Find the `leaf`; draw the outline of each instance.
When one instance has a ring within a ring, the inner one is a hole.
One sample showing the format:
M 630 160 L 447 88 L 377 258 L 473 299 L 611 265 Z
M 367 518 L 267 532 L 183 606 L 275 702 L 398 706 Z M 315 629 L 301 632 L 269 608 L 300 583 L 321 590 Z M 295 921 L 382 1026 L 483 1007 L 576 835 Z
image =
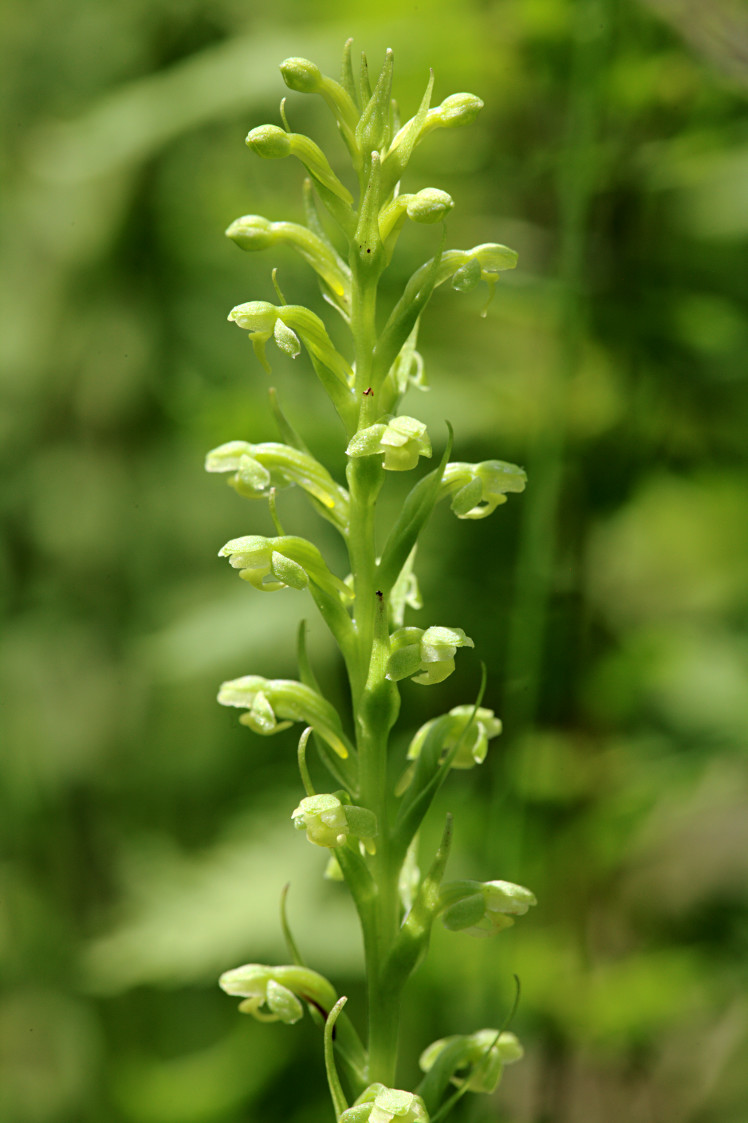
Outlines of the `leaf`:
M 442 476 L 448 462 L 453 442 L 453 432 L 451 426 L 447 423 L 449 434 L 447 444 L 440 465 L 416 484 L 405 500 L 399 516 L 386 542 L 379 567 L 379 584 L 387 594 L 397 580 L 411 553 L 417 542 L 419 536 L 436 503 Z

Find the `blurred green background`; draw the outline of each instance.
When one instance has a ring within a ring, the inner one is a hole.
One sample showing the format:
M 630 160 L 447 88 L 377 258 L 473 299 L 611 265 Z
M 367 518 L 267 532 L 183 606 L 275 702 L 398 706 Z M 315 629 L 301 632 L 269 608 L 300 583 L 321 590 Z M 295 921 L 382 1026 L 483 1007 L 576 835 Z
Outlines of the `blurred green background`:
M 482 295 L 438 291 L 421 336 L 432 391 L 408 402 L 442 447 L 445 417 L 456 427 L 456 459 L 500 457 L 528 467 L 529 489 L 483 523 L 456 523 L 446 507 L 435 514 L 419 556 L 426 607 L 411 623 L 460 625 L 477 641 L 444 688 L 406 687 L 401 742 L 426 718 L 474 697 L 480 657 L 489 665 L 488 701 L 506 722 L 484 769 L 455 776 L 439 807 L 457 816 L 453 875 L 519 880 L 537 891 L 539 909 L 495 942 L 436 931 L 431 958 L 413 980 L 404 1014 L 402 1085 L 413 1083 L 419 1050 L 436 1037 L 502 1022 L 518 972 L 524 989 L 515 1027 L 528 1053 L 493 1096 L 462 1101 L 458 1118 L 473 1123 L 746 1123 L 748 800 L 748 317 L 748 14 L 731 0 L 380 0 L 376 5 L 222 0 L 4 0 L 1 439 L 3 463 L 2 641 L 0 1118 L 6 1123 L 309 1123 L 328 1118 L 318 1031 L 308 1018 L 294 1028 L 243 1019 L 214 983 L 220 970 L 248 960 L 285 961 L 276 902 L 290 879 L 289 916 L 305 955 L 362 1009 L 361 954 L 351 909 L 341 889 L 319 878 L 325 859 L 289 828 L 299 791 L 291 736 L 258 739 L 214 703 L 218 682 L 247 673 L 294 676 L 294 621 L 307 612 L 317 667 L 332 697 L 343 697 L 337 660 L 301 594 L 260 598 L 214 556 L 229 537 L 271 531 L 267 514 L 201 471 L 204 452 L 227 439 L 275 439 L 264 374 L 226 314 L 239 301 L 273 298 L 269 271 L 277 264 L 289 301 L 322 305 L 297 258 L 241 255 L 221 233 L 242 212 L 299 219 L 301 168 L 258 161 L 242 145 L 249 127 L 277 119 L 283 57 L 308 55 L 335 76 L 349 34 L 377 66 L 387 45 L 395 48 L 397 99 L 410 116 L 434 66 L 436 101 L 459 89 L 479 93 L 487 107 L 472 128 L 433 136 L 417 153 L 407 187 L 441 186 L 456 198 L 448 244 L 509 243 L 521 257 L 482 320 Z M 287 413 L 321 458 L 341 469 L 340 430 L 303 357 L 294 365 L 275 352 L 273 378 Z M 290 95 L 291 125 L 343 156 L 321 101 Z M 385 300 L 434 245 L 434 230 L 405 232 Z M 285 525 L 331 548 L 329 535 L 291 494 L 281 497 Z

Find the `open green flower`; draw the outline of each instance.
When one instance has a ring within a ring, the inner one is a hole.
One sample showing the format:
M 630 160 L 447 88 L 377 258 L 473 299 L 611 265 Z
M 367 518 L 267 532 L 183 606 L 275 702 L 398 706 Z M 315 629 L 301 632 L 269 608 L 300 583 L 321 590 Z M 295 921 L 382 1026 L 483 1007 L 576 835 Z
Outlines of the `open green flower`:
M 346 450 L 347 455 L 353 458 L 375 455 L 383 455 L 382 465 L 386 470 L 404 471 L 409 470 L 416 466 L 420 456 L 431 457 L 432 451 L 425 424 L 412 417 L 398 416 L 385 421 L 376 423 L 358 431 L 350 441 Z
M 338 997 L 333 987 L 323 976 L 307 968 L 296 966 L 272 967 L 260 964 L 247 964 L 225 972 L 220 976 L 219 985 L 228 995 L 244 998 L 239 1007 L 240 1012 L 250 1014 L 258 1020 L 267 1022 L 282 1021 L 287 1024 L 295 1024 L 303 1015 L 303 1000 L 326 1014 L 333 1008 Z
M 470 1035 L 452 1036 L 435 1041 L 420 1055 L 419 1064 L 423 1072 L 430 1073 L 437 1067 L 445 1069 L 448 1077 L 453 1084 L 472 1092 L 491 1094 L 500 1081 L 504 1065 L 514 1063 L 523 1057 L 522 1047 L 514 1034 L 509 1032 L 499 1032 L 493 1029 L 482 1029 Z
M 518 493 L 524 490 L 526 483 L 526 473 L 522 468 L 499 460 L 491 460 L 473 464 L 461 462 L 449 462 L 445 469 L 440 486 L 439 497 L 452 495 L 451 509 L 460 519 L 482 519 L 491 514 L 497 506 L 507 502 L 507 493 Z
M 321 794 L 304 798 L 291 815 L 295 829 L 306 830 L 308 840 L 317 845 L 332 848 L 344 843 L 349 833 L 349 828 L 345 815 L 344 806 L 336 796 L 329 794 Z
M 343 844 L 349 836 L 360 839 L 370 851 L 374 852 L 373 841 L 377 832 L 376 817 L 369 809 L 345 803 L 334 794 L 317 794 L 303 799 L 291 815 L 295 829 L 306 830 L 308 841 L 323 847 L 334 848 Z
M 272 592 L 288 587 L 300 590 L 306 588 L 310 582 L 346 603 L 352 598 L 348 587 L 328 569 L 318 549 L 305 539 L 293 536 L 281 536 L 273 538 L 251 535 L 231 540 L 220 549 L 219 556 L 228 558 L 230 565 L 240 571 L 240 577 L 261 591 Z
M 428 1123 L 429 1117 L 421 1097 L 413 1093 L 398 1089 L 388 1088 L 378 1082 L 369 1086 L 359 1097 L 353 1106 L 343 1111 L 337 1123 Z
M 391 651 L 387 666 L 387 678 L 395 682 L 410 676 L 418 684 L 436 684 L 447 678 L 454 670 L 454 657 L 458 647 L 474 647 L 474 643 L 462 629 L 437 626 L 432 626 L 425 630 L 415 627 L 400 628 L 390 637 Z
M 212 450 L 207 455 L 205 465 L 206 471 L 232 473 L 228 482 L 240 495 L 252 499 L 268 498 L 273 490 L 294 485 L 301 487 L 321 514 L 344 532 L 348 525 L 349 503 L 348 491 L 333 480 L 329 472 L 310 454 L 280 443 L 268 442 L 254 444 L 244 441 L 230 441 Z
M 446 928 L 456 931 L 464 931 L 479 938 L 496 934 L 514 924 L 514 917 L 525 915 L 530 907 L 538 904 L 535 896 L 528 888 L 506 881 L 496 880 L 487 882 L 465 881 L 449 883 L 441 888 L 440 901 L 444 910 L 442 919 Z
M 301 682 L 250 675 L 223 683 L 218 693 L 218 702 L 223 705 L 246 709 L 239 721 L 261 735 L 271 735 L 289 727 L 292 722 L 301 722 L 312 727 L 340 758 L 348 758 L 350 746 L 344 733 L 337 712 L 321 695 Z
M 459 747 L 451 762 L 451 767 L 458 769 L 469 769 L 484 761 L 488 750 L 488 741 L 502 733 L 502 724 L 491 709 L 462 705 L 450 710 L 448 714 L 425 723 L 418 731 L 411 741 L 407 755 L 409 760 L 416 760 L 420 754 L 423 744 L 431 730 L 439 723 L 443 729 L 443 755 L 449 754 L 459 741 Z

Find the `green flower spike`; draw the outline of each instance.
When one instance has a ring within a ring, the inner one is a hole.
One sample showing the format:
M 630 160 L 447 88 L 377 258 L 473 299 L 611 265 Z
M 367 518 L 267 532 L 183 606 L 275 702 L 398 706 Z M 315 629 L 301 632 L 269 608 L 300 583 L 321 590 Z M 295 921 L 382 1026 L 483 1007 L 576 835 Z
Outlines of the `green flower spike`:
M 222 683 L 217 700 L 223 705 L 246 709 L 247 713 L 240 717 L 239 721 L 261 735 L 271 735 L 289 727 L 295 721 L 312 727 L 341 758 L 349 757 L 349 746 L 335 709 L 313 689 L 297 681 L 280 679 L 272 680 L 250 675 Z
M 437 626 L 433 626 L 425 630 L 415 627 L 405 627 L 397 630 L 391 637 L 391 653 L 387 666 L 387 678 L 395 682 L 407 677 L 412 677 L 414 682 L 426 685 L 436 684 L 447 678 L 454 670 L 454 657 L 458 647 L 474 647 L 474 643 L 463 630 Z
M 225 972 L 220 976 L 219 985 L 228 995 L 244 998 L 239 1007 L 240 1012 L 250 1014 L 258 1020 L 267 1022 L 282 1021 L 287 1024 L 295 1024 L 303 1015 L 303 1002 L 307 1002 L 325 1014 L 334 1006 L 337 1000 L 337 994 L 329 981 L 313 970 L 297 966 L 270 967 L 260 964 L 248 964 Z
M 416 760 L 429 733 L 438 723 L 443 729 L 443 755 L 449 755 L 459 741 L 459 747 L 451 762 L 451 767 L 457 769 L 469 769 L 485 760 L 488 749 L 488 741 L 502 733 L 502 724 L 492 710 L 481 707 L 476 708 L 469 705 L 461 705 L 450 710 L 448 714 L 425 723 L 418 731 L 410 743 L 407 754 L 408 760 Z
M 416 1094 L 397 1089 L 388 1088 L 381 1084 L 377 1083 L 371 1085 L 365 1090 L 352 1107 L 347 1109 L 339 1116 L 338 1123 L 428 1123 L 429 1117 L 422 1099 Z
M 371 852 L 375 851 L 372 842 L 377 833 L 376 818 L 368 809 L 344 803 L 337 796 L 330 794 L 319 794 L 304 798 L 292 814 L 292 820 L 296 829 L 306 830 L 308 840 L 318 846 L 334 848 L 343 844 L 349 836 L 359 838 Z
M 489 460 L 474 464 L 459 462 L 447 463 L 440 486 L 439 499 L 447 495 L 452 495 L 451 510 L 461 519 L 481 519 L 487 517 L 500 505 L 507 501 L 507 493 L 521 493 L 526 486 L 526 473 L 522 468 L 499 460 Z
M 455 931 L 464 931 L 476 937 L 485 937 L 496 934 L 514 924 L 513 917 L 525 915 L 530 907 L 538 904 L 535 896 L 528 888 L 506 881 L 497 880 L 486 882 L 464 881 L 447 884 L 441 890 L 440 903 L 444 910 L 442 919 L 446 928 Z
M 472 1092 L 490 1094 L 495 1090 L 501 1078 L 504 1065 L 514 1063 L 523 1057 L 523 1049 L 515 1035 L 509 1032 L 501 1032 L 491 1029 L 484 1029 L 470 1035 L 448 1037 L 435 1041 L 421 1054 L 419 1065 L 423 1072 L 430 1073 L 436 1066 L 448 1068 L 451 1073 L 450 1079 L 453 1084 Z
M 375 455 L 383 455 L 382 465 L 386 470 L 403 471 L 409 470 L 417 465 L 420 456 L 431 457 L 432 451 L 425 424 L 412 417 L 400 416 L 384 422 L 380 422 L 358 431 L 351 440 L 346 450 L 347 455 L 353 458 Z

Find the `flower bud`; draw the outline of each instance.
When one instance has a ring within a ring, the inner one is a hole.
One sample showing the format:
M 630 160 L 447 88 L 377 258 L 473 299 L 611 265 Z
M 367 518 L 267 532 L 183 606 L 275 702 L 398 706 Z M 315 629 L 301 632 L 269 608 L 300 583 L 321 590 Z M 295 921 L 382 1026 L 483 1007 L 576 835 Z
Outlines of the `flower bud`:
M 339 123 L 345 140 L 355 160 L 358 151 L 354 139 L 354 133 L 359 115 L 349 93 L 337 82 L 323 74 L 313 62 L 303 58 L 292 57 L 284 61 L 280 67 L 283 78 L 288 88 L 300 93 L 317 93 L 323 97 Z
M 451 768 L 468 769 L 483 762 L 487 754 L 488 741 L 502 733 L 502 724 L 492 710 L 481 707 L 475 708 L 468 705 L 463 705 L 452 708 L 448 714 L 425 723 L 418 731 L 412 740 L 407 753 L 408 759 L 415 760 L 420 754 L 425 738 L 438 722 L 443 728 L 442 755 L 448 755 L 459 742 L 459 747 L 451 763 Z
M 274 224 L 262 216 L 256 215 L 245 215 L 233 221 L 224 233 L 243 250 L 252 251 L 269 248 L 275 240 L 273 233 Z
M 386 422 L 380 422 L 358 431 L 350 441 L 346 450 L 347 454 L 353 458 L 379 454 L 383 454 L 382 466 L 388 470 L 404 471 L 415 467 L 420 456 L 431 457 L 432 451 L 425 424 L 412 417 L 398 416 Z
M 322 84 L 322 74 L 319 68 L 312 62 L 306 59 L 298 57 L 290 57 L 280 64 L 280 68 L 283 79 L 288 88 L 297 92 L 310 93 L 317 92 Z
M 260 1021 L 281 1021 L 291 1025 L 303 1016 L 302 1000 L 327 1014 L 337 1002 L 337 994 L 327 979 L 311 969 L 297 966 L 270 967 L 262 964 L 247 964 L 225 972 L 220 976 L 219 985 L 227 995 L 244 998 L 238 1009 L 242 1012 L 250 1014 Z M 263 1006 L 267 1007 L 266 1011 L 260 1010 Z
M 268 124 L 252 129 L 247 136 L 245 143 L 258 155 L 266 159 L 284 158 L 291 154 L 292 148 L 290 135 L 278 126 Z
M 465 92 L 449 95 L 439 106 L 429 110 L 426 119 L 426 128 L 441 127 L 456 127 L 469 124 L 473 122 L 484 105 L 483 101 L 475 95 Z
M 324 154 L 317 144 L 303 134 L 289 133 L 280 127 L 268 124 L 252 129 L 244 142 L 257 154 L 263 158 L 274 159 L 294 155 L 303 163 L 311 175 L 330 192 L 350 208 L 353 200 L 351 193 L 336 176 Z
M 406 214 L 412 221 L 422 224 L 432 224 L 444 219 L 454 204 L 452 198 L 445 192 L 435 188 L 426 188 L 415 194 L 399 194 L 379 212 L 378 222 L 380 238 L 384 241 L 400 229 Z
M 411 196 L 407 204 L 407 214 L 413 221 L 424 224 L 430 224 L 442 220 L 454 205 L 454 201 L 447 192 L 434 188 L 426 188 Z

